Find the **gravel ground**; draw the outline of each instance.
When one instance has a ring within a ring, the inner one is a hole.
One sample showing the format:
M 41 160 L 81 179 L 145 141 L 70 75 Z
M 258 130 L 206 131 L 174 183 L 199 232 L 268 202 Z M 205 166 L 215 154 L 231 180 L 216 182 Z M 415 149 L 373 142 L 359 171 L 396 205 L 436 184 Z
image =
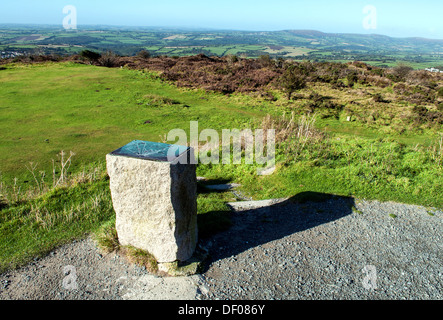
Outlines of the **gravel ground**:
M 128 264 L 125 259 L 114 254 L 101 255 L 91 239 L 80 240 L 56 249 L 45 258 L 37 259 L 23 268 L 0 275 L 0 299 L 66 299 L 70 300 L 105 299 L 188 300 L 267 299 L 428 299 L 443 300 L 443 249 L 443 212 L 410 205 L 372 201 L 355 201 L 350 198 L 334 197 L 323 202 L 294 203 L 290 200 L 260 208 L 243 211 L 237 210 L 232 214 L 233 226 L 228 230 L 202 242 L 210 254 L 203 274 L 189 277 L 162 277 L 151 275 L 143 268 Z
M 443 212 L 434 210 L 428 210 L 422 207 L 393 203 L 382 203 L 375 201 L 355 201 L 351 198 L 335 197 L 327 201 L 319 203 L 294 204 L 289 201 L 264 208 L 234 213 L 234 226 L 228 231 L 215 237 L 211 249 L 212 261 L 204 274 L 208 293 L 204 298 L 213 299 L 399 299 L 443 299 Z
M 143 267 L 128 263 L 125 257 L 113 253 L 105 255 L 101 254 L 93 240 L 89 238 L 70 243 L 55 250 L 46 257 L 35 260 L 23 268 L 0 275 L 0 300 L 182 300 L 192 300 L 196 298 L 199 282 L 202 276 L 198 275 L 187 277 L 163 277 L 151 274 Z

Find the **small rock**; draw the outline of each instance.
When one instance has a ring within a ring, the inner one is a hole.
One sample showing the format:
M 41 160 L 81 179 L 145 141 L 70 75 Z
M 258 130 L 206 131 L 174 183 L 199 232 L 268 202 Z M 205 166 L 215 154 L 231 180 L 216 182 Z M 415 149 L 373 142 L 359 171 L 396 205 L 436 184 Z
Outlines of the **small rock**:
M 198 288 L 198 290 L 202 293 L 200 294 L 207 295 L 209 294 L 209 288 L 205 285 L 200 285 Z

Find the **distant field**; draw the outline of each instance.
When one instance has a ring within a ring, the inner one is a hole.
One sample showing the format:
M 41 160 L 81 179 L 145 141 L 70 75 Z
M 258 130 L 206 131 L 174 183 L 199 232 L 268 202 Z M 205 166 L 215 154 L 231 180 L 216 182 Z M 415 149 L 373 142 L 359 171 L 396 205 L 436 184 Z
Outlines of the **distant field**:
M 199 54 L 222 56 L 229 55 L 240 55 L 252 58 L 267 54 L 276 57 L 303 59 L 314 61 L 362 61 L 379 66 L 390 67 L 400 62 L 404 62 L 416 69 L 443 66 L 442 42 L 438 40 L 403 39 L 353 34 L 329 34 L 312 31 L 291 31 L 259 32 L 231 31 L 187 31 L 171 29 L 100 27 L 82 27 L 77 30 L 66 31 L 58 27 L 44 26 L 22 26 L 0 25 L 0 52 L 12 54 L 20 53 L 33 54 L 47 53 L 70 54 L 86 49 L 102 52 L 110 50 L 122 55 L 136 55 L 142 48 L 154 55 L 164 55 L 185 56 Z
M 302 47 L 293 47 L 289 46 L 279 47 L 272 46 L 267 48 L 264 52 L 275 55 L 273 54 L 281 55 L 285 57 L 289 57 L 306 55 L 309 53 L 314 51 L 314 50 Z

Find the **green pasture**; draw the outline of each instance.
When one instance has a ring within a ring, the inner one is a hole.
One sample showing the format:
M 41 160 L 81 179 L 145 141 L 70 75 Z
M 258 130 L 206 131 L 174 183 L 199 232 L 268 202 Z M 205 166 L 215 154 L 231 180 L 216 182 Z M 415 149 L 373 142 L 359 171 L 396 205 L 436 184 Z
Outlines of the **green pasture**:
M 170 129 L 184 129 L 188 134 L 190 121 L 198 121 L 200 133 L 203 129 L 228 129 L 259 128 L 263 117 L 270 113 L 277 121 L 289 103 L 280 98 L 274 103 L 258 97 L 239 94 L 225 95 L 198 90 L 182 89 L 161 80 L 156 74 L 119 68 L 115 69 L 70 63 L 47 63 L 31 65 L 13 64 L 0 67 L 0 272 L 19 266 L 63 243 L 96 232 L 103 225 L 115 219 L 105 166 L 106 154 L 135 139 L 163 142 Z M 206 183 L 233 182 L 240 183 L 239 191 L 245 196 L 256 200 L 280 197 L 291 197 L 311 192 L 417 204 L 429 207 L 429 212 L 443 207 L 443 164 L 442 149 L 435 131 L 408 134 L 401 136 L 335 119 L 317 119 L 316 128 L 327 133 L 319 139 L 296 137 L 296 130 L 284 141 L 280 141 L 276 148 L 276 171 L 270 176 L 257 175 L 258 164 L 198 164 L 197 175 L 209 179 Z M 203 238 L 229 226 L 229 211 L 225 202 L 242 199 L 230 192 L 207 192 L 200 183 L 198 191 L 198 215 L 199 233 Z M 66 183 L 54 189 L 51 184 L 53 174 L 60 177 L 59 154 L 61 150 L 74 152 Z M 26 196 L 26 190 L 37 191 L 31 196 Z
M 38 169 L 49 172 L 52 165 L 51 161 L 62 150 L 75 152 L 74 167 L 81 164 L 104 159 L 105 154 L 135 139 L 158 141 L 172 129 L 180 128 L 189 130 L 189 121 L 194 120 L 199 121 L 202 127 L 220 129 L 224 127 L 241 126 L 260 114 L 258 110 L 244 110 L 238 105 L 230 102 L 222 95 L 206 93 L 202 91 L 181 90 L 158 79 L 153 75 L 125 69 L 112 69 L 67 63 L 28 66 L 11 65 L 0 71 L 0 170 L 3 178 L 10 179 L 17 177 L 24 181 L 29 180 L 29 174 L 25 168 L 30 162 L 38 163 Z M 173 105 L 165 105 L 152 103 L 150 96 L 167 97 L 175 101 Z

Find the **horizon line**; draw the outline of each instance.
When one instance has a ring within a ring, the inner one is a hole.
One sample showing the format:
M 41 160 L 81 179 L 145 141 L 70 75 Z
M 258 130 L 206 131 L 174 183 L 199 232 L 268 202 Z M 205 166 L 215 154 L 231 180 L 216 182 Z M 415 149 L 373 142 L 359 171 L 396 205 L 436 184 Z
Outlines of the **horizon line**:
M 289 29 L 267 30 L 258 30 L 236 29 L 206 27 L 167 26 L 157 26 L 127 25 L 96 24 L 78 24 L 77 29 L 65 30 L 69 32 L 73 32 L 78 31 L 79 28 L 98 27 L 125 28 L 129 28 L 162 29 L 166 30 L 201 31 L 237 32 L 248 32 L 259 33 L 266 32 L 270 33 L 277 32 L 300 31 L 307 32 L 314 32 L 329 35 L 350 35 L 373 36 L 381 36 L 396 39 L 420 39 L 436 41 L 443 41 L 443 38 L 434 38 L 419 36 L 393 36 L 385 34 L 377 33 L 340 32 L 326 32 L 314 29 Z M 8 25 L 29 26 L 39 26 L 56 27 L 64 30 L 63 25 L 50 23 L 10 23 L 0 23 L 0 26 Z

